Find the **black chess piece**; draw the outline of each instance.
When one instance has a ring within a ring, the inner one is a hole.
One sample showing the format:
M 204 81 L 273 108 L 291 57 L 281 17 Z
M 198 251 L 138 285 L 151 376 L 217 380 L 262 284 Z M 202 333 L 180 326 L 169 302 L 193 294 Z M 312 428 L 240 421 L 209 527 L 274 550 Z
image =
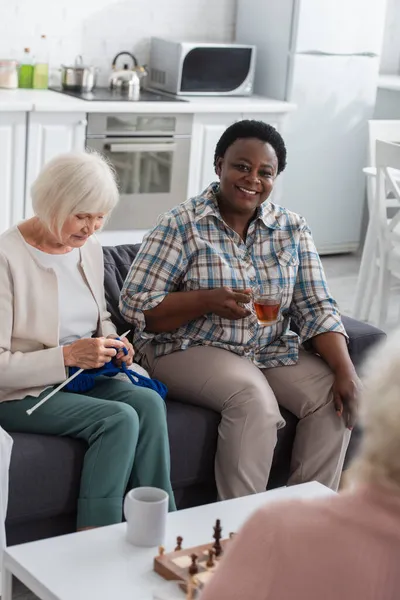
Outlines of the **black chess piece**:
M 197 574 L 198 572 L 197 558 L 198 558 L 196 554 L 192 554 L 191 557 L 192 562 L 190 566 L 189 567 L 189 575 L 193 576 Z
M 214 528 L 214 533 L 213 537 L 215 540 L 213 547 L 215 555 L 218 558 L 222 553 L 222 547 L 220 543 L 221 538 L 222 534 L 222 530 L 221 523 L 219 519 L 217 519 Z
M 208 559 L 206 563 L 206 565 L 209 569 L 210 568 L 214 567 L 214 551 L 211 547 L 208 551 Z
M 179 551 L 182 550 L 182 546 L 183 538 L 180 536 L 178 536 L 176 541 L 177 543 L 176 548 L 175 546 L 175 551 Z

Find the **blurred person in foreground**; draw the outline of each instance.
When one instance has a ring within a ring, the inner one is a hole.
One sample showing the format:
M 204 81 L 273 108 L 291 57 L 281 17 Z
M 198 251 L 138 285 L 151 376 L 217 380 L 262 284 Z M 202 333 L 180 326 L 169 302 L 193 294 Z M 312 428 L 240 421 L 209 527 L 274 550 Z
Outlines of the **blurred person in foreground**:
M 246 523 L 232 544 L 214 576 L 202 595 L 202 600 L 304 600 L 394 600 L 400 598 L 400 570 L 398 565 L 400 554 L 400 330 L 396 331 L 371 357 L 364 371 L 366 375 L 361 400 L 361 420 L 364 427 L 364 437 L 359 458 L 352 468 L 352 487 L 345 492 L 316 500 L 295 500 L 271 503 L 256 512 Z

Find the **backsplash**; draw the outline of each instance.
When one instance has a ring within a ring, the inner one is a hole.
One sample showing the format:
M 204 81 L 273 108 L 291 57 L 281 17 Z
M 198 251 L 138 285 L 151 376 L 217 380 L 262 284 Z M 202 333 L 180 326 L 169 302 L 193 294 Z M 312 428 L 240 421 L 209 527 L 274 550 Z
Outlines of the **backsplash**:
M 0 58 L 14 58 L 21 59 L 24 47 L 30 47 L 33 53 L 41 34 L 47 34 L 51 71 L 51 82 L 56 83 L 58 76 L 58 67 L 62 64 L 72 64 L 77 54 L 82 54 L 84 61 L 100 68 L 99 85 L 108 82 L 112 58 L 119 52 L 125 50 L 132 51 L 140 62 L 147 63 L 149 55 L 149 41 L 151 36 L 177 37 L 190 40 L 226 42 L 234 39 L 236 0 L 56 0 L 52 2 L 45 0 L 4 0 L 8 7 L 3 9 L 0 24 Z

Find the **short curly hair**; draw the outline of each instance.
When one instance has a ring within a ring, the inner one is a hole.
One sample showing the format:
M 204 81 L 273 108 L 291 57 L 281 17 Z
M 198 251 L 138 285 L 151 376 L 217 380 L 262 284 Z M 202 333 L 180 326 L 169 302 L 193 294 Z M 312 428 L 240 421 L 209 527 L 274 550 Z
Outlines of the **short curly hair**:
M 271 145 L 275 151 L 278 161 L 278 166 L 277 175 L 286 168 L 286 147 L 283 138 L 274 127 L 264 122 L 255 120 L 243 120 L 234 123 L 226 129 L 220 138 L 215 148 L 214 161 L 214 167 L 216 168 L 218 159 L 223 158 L 228 148 L 238 139 L 251 138 L 255 138 Z

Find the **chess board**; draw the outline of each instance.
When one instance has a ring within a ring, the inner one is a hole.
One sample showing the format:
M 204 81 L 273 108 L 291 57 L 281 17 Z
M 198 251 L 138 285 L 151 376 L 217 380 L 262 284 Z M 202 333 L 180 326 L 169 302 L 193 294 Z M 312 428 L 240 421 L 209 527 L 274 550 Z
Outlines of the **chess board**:
M 190 581 L 191 577 L 189 573 L 189 568 L 192 562 L 191 555 L 195 554 L 197 558 L 198 571 L 194 578 L 200 587 L 203 587 L 209 580 L 218 567 L 219 563 L 227 546 L 231 540 L 225 539 L 220 541 L 223 552 L 220 557 L 213 557 L 214 567 L 207 567 L 206 563 L 209 559 L 209 550 L 213 548 L 213 541 L 207 544 L 191 547 L 157 556 L 154 559 L 154 571 L 166 580 L 170 580 L 181 581 L 187 583 Z

